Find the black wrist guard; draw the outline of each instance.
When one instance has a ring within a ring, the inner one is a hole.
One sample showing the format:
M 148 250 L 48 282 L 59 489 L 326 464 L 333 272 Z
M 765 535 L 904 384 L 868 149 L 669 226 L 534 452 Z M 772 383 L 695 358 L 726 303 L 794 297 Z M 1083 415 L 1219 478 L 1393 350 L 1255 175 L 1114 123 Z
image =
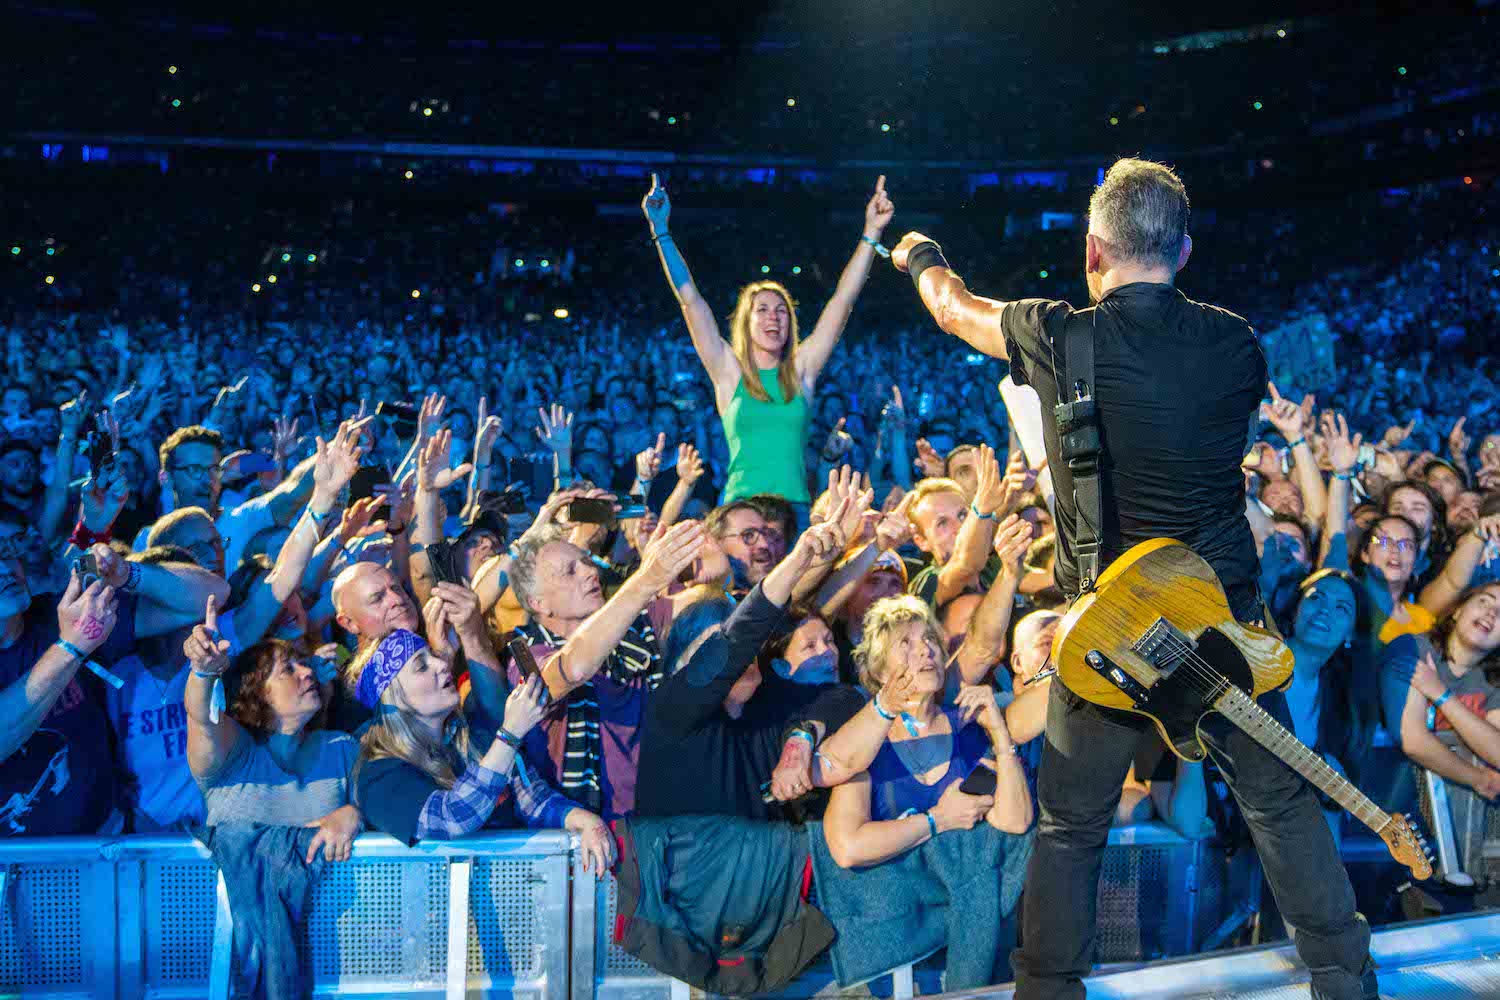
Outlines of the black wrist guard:
M 920 288 L 919 283 L 920 277 L 923 271 L 932 266 L 949 267 L 948 263 L 944 257 L 938 244 L 932 241 L 928 241 L 918 245 L 909 252 L 907 257 L 908 271 L 916 287 Z

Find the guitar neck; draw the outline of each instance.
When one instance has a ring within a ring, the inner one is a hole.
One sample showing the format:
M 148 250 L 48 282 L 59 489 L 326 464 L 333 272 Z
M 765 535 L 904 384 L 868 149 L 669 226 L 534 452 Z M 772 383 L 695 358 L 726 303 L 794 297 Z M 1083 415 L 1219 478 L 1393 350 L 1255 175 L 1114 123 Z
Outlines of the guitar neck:
M 1265 711 L 1241 689 L 1231 685 L 1214 703 L 1214 708 L 1273 754 L 1295 770 L 1377 834 L 1381 834 L 1392 820 L 1390 816 Z

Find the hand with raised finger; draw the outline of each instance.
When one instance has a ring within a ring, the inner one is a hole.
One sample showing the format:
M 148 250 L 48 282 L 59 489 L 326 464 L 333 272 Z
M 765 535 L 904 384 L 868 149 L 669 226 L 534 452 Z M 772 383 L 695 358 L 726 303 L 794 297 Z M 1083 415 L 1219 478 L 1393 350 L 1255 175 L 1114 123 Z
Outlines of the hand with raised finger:
M 1457 420 L 1447 437 L 1447 441 L 1451 457 L 1458 461 L 1464 460 L 1472 441 L 1463 429 L 1467 419 L 1465 415 Z
M 659 434 L 654 444 L 638 453 L 635 457 L 636 479 L 644 486 L 653 481 L 659 472 L 666 443 L 664 432 Z
M 913 537 L 914 529 L 909 516 L 909 510 L 913 493 L 906 493 L 894 509 L 882 517 L 876 529 L 876 541 L 882 551 L 887 552 L 896 550 L 909 543 Z
M 651 186 L 641 202 L 643 212 L 654 235 L 660 235 L 668 231 L 671 206 L 667 190 L 660 182 L 658 175 L 653 172 Z
M 863 235 L 875 240 L 879 239 L 894 216 L 894 206 L 887 194 L 885 186 L 885 175 L 879 175 L 875 189 L 865 209 L 865 222 Z
M 846 418 L 840 417 L 826 439 L 822 449 L 821 456 L 824 461 L 832 463 L 836 462 L 849 452 L 853 446 L 853 439 L 844 429 L 846 422 Z
M 500 417 L 488 413 L 487 396 L 481 396 L 478 404 L 473 461 L 475 465 L 487 465 L 490 461 L 494 446 L 503 428 Z
M 946 465 L 944 459 L 936 451 L 926 438 L 918 438 L 915 445 L 917 453 L 915 464 L 925 478 L 939 478 L 945 475 Z
M 210 595 L 207 599 L 203 623 L 195 626 L 184 642 L 184 655 L 188 659 L 191 669 L 199 673 L 220 676 L 228 670 L 230 665 L 228 654 L 231 645 L 229 641 L 221 638 L 218 629 L 218 612 L 216 596 Z

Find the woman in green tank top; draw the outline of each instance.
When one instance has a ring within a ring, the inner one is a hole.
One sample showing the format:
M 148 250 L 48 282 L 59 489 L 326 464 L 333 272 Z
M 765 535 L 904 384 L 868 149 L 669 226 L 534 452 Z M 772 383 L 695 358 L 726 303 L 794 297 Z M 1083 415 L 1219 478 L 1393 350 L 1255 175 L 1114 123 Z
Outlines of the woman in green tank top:
M 804 523 L 810 498 L 804 459 L 809 403 L 818 378 L 846 326 L 855 303 L 870 272 L 880 238 L 895 212 L 881 176 L 867 205 L 862 236 L 809 337 L 799 344 L 794 304 L 787 289 L 776 281 L 757 281 L 742 287 L 730 323 L 730 341 L 723 340 L 713 313 L 699 292 L 668 228 L 671 201 L 654 173 L 652 187 L 642 202 L 666 275 L 683 311 L 694 346 L 711 379 L 730 452 L 730 464 L 723 502 L 760 494 L 776 494 L 799 506 Z

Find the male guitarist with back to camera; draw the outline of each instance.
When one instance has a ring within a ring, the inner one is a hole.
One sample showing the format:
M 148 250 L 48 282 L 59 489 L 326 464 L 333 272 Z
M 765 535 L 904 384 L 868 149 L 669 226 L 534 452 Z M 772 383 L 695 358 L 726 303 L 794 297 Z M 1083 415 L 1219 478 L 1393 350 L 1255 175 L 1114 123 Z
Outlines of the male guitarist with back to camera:
M 1256 547 L 1246 517 L 1242 459 L 1267 382 L 1267 365 L 1248 321 L 1224 309 L 1192 301 L 1172 284 L 1190 256 L 1188 199 L 1182 181 L 1166 166 L 1123 158 L 1113 165 L 1091 197 L 1084 263 L 1092 308 L 1075 309 L 1064 301 L 1033 299 L 1005 302 L 973 295 L 949 266 L 936 243 L 919 233 L 907 234 L 893 252 L 894 266 L 909 273 L 939 327 L 988 355 L 1008 360 L 1015 382 L 1032 385 L 1042 400 L 1046 449 L 1056 488 L 1057 582 L 1075 600 L 1114 559 L 1136 544 L 1158 538 L 1179 539 L 1205 560 L 1219 576 L 1235 618 L 1245 623 L 1261 619 Z M 1146 717 L 1089 703 L 1060 683 L 1052 684 L 1039 779 L 1039 829 L 1025 888 L 1021 946 L 1014 955 L 1018 1000 L 1083 997 L 1093 951 L 1098 879 L 1112 817 Z M 1202 734 L 1242 808 L 1279 907 L 1295 931 L 1295 945 L 1311 976 L 1313 997 L 1343 1000 L 1377 997 L 1368 930 L 1315 795 L 1297 773 L 1220 715 L 1209 714 Z M 1080 388 L 1095 401 L 1100 453 L 1094 502 L 1082 493 L 1084 514 L 1097 502 L 1094 516 L 1079 524 L 1080 498 L 1061 447 L 1055 406 L 1072 402 Z M 1259 704 L 1284 724 L 1288 718 L 1285 698 L 1273 690 Z M 1067 347 L 1085 342 L 1072 360 Z M 1092 384 L 1077 373 L 1092 367 Z

